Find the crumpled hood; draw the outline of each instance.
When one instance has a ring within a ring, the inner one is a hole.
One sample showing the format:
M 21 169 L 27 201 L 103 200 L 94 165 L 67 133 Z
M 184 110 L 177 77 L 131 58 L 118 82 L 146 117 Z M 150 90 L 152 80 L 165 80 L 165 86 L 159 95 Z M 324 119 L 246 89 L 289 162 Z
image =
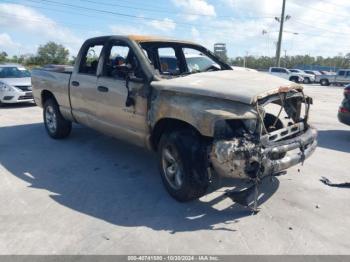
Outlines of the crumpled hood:
M 259 99 L 274 94 L 282 92 L 286 92 L 293 89 L 297 89 L 301 90 L 303 87 L 294 83 L 279 77 L 273 76 L 267 73 L 247 71 L 226 70 L 224 71 L 207 72 L 192 74 L 187 76 L 161 80 L 152 82 L 152 86 L 160 90 L 165 90 L 189 94 L 207 96 L 225 99 L 240 102 L 247 104 L 254 104 Z
M 21 78 L 0 78 L 0 82 L 4 83 L 11 86 L 31 86 L 31 78 L 29 77 L 25 77 Z

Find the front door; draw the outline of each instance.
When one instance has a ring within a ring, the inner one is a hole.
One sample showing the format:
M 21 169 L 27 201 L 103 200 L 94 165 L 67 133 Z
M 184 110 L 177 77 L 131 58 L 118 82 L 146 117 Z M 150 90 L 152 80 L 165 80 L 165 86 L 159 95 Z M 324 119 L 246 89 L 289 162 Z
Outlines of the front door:
M 100 127 L 105 132 L 119 138 L 127 139 L 136 144 L 144 145 L 145 138 L 148 133 L 148 128 L 146 120 L 147 114 L 147 98 L 141 95 L 145 88 L 144 83 L 137 83 L 128 81 L 129 89 L 134 93 L 133 98 L 134 104 L 126 105 L 128 96 L 127 79 L 135 77 L 136 71 L 135 57 L 129 46 L 125 43 L 121 41 L 114 41 L 107 45 L 103 52 L 103 66 L 100 75 L 97 80 L 96 87 L 98 92 L 94 98 L 96 105 L 98 104 L 99 109 L 96 113 L 96 121 L 100 121 Z

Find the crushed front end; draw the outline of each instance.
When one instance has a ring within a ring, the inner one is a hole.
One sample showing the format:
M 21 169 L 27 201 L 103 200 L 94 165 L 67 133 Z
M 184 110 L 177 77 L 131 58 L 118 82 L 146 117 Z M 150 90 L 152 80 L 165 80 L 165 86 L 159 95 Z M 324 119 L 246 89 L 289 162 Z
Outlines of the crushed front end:
M 253 105 L 256 111 L 256 119 L 234 120 L 224 120 L 217 122 L 215 129 L 215 135 L 210 154 L 211 163 L 216 173 L 222 176 L 234 178 L 248 179 L 255 181 L 263 177 L 276 174 L 293 166 L 304 162 L 315 150 L 317 146 L 317 130 L 308 124 L 309 109 L 312 103 L 312 99 L 303 94 L 302 88 L 280 88 L 275 91 L 257 98 Z

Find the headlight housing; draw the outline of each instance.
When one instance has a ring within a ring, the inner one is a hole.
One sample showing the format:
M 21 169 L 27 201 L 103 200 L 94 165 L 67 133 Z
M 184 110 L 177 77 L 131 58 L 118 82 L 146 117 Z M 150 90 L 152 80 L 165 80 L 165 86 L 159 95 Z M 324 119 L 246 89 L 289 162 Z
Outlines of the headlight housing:
M 0 91 L 14 91 L 14 88 L 6 84 L 7 83 L 0 82 Z

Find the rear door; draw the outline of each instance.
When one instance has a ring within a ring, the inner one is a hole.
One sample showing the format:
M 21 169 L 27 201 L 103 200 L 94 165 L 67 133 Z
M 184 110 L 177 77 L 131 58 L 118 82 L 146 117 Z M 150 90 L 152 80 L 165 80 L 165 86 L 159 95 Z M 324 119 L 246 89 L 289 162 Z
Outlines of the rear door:
M 98 109 L 98 105 L 94 103 L 97 92 L 96 86 L 97 82 L 97 70 L 102 49 L 104 45 L 104 41 L 98 41 L 85 44 L 82 48 L 81 53 L 78 57 L 80 57 L 79 65 L 75 67 L 74 71 L 71 77 L 70 86 L 70 96 L 72 111 L 73 116 L 78 122 L 90 126 L 94 124 L 90 122 L 94 117 L 95 114 Z

